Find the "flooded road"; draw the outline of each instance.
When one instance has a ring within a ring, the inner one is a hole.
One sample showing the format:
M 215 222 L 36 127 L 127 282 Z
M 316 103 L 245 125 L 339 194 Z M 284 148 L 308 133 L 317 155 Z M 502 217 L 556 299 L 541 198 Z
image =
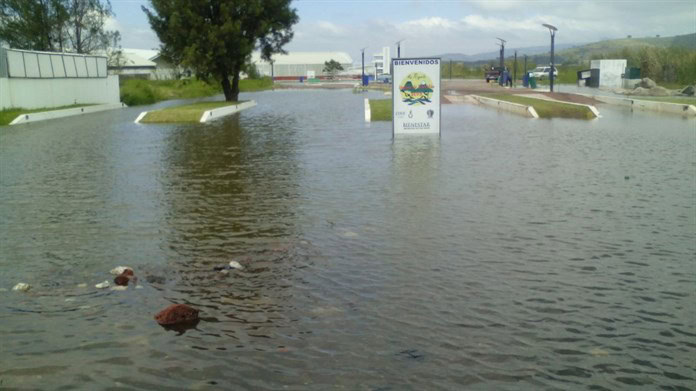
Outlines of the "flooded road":
M 0 389 L 196 389 L 384 390 L 695 389 L 696 185 L 696 121 L 679 117 L 600 106 L 600 120 L 531 120 L 477 106 L 442 105 L 442 137 L 391 138 L 391 123 L 363 123 L 363 98 L 380 96 L 345 91 L 284 91 L 242 94 L 259 106 L 208 125 L 140 125 L 131 123 L 142 107 L 0 129 L 0 289 Z M 162 329 L 153 319 L 154 314 L 171 303 L 187 303 L 201 310 L 201 323 L 184 333 Z M 134 267 L 141 288 L 118 291 L 94 289 L 94 284 L 114 278 L 107 272 L 119 264 Z M 237 259 L 246 269 L 224 275 L 213 268 Z M 9 290 L 19 281 L 33 287 L 26 294 Z

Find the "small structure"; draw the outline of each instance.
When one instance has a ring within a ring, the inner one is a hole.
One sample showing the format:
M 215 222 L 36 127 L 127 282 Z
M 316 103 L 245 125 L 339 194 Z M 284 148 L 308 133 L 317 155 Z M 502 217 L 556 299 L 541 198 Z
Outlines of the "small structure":
M 286 54 L 273 55 L 270 63 L 261 59 L 260 53 L 253 52 L 251 61 L 256 66 L 258 73 L 262 76 L 268 76 L 272 77 L 276 80 L 296 80 L 313 76 L 320 79 L 327 79 L 330 75 L 324 71 L 325 63 L 331 60 L 335 60 L 342 65 L 345 70 L 352 66 L 353 61 L 349 54 L 342 52 L 290 52 Z
M 57 107 L 78 104 L 116 104 L 120 103 L 118 76 L 107 74 L 107 58 L 104 56 L 51 52 L 30 51 L 4 48 L 0 48 L 0 110 L 8 108 L 23 108 L 28 109 Z
M 599 87 L 618 88 L 623 87 L 623 80 L 627 65 L 627 59 L 604 59 L 602 60 L 592 60 L 590 66 L 591 69 L 599 69 L 598 79 L 599 78 L 598 82 L 591 83 Z
M 175 66 L 164 58 L 158 50 L 136 49 L 127 48 L 121 50 L 119 55 L 112 54 L 110 57 L 109 69 L 110 73 L 119 75 L 123 78 L 136 78 L 152 80 L 169 80 L 178 79 L 185 71 Z
M 391 62 L 390 51 L 390 47 L 386 46 L 382 48 L 382 52 L 373 54 L 373 59 L 372 63 L 374 64 L 375 72 L 375 78 L 382 74 L 391 74 L 390 66 Z

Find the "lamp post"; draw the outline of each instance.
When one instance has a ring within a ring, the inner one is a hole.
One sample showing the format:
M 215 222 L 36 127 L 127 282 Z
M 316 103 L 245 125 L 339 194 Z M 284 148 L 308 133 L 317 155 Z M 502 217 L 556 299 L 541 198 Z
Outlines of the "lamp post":
M 361 50 L 362 64 L 361 83 L 362 86 L 365 86 L 365 80 L 364 61 L 364 54 L 366 47 L 363 48 L 359 50 Z
M 548 28 L 550 33 L 551 39 L 551 45 L 550 60 L 551 64 L 549 73 L 550 87 L 550 91 L 553 92 L 554 88 L 554 46 L 555 34 L 557 30 L 555 26 L 548 24 L 542 24 L 542 26 Z

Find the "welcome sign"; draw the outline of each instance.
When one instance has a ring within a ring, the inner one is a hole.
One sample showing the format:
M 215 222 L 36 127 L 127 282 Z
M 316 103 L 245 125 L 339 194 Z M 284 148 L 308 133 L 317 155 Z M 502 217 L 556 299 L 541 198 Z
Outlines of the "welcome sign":
M 440 88 L 441 83 L 440 74 L 440 58 L 399 58 L 392 59 L 393 79 L 393 134 L 418 134 L 422 133 L 433 134 L 440 134 L 440 97 L 441 93 Z

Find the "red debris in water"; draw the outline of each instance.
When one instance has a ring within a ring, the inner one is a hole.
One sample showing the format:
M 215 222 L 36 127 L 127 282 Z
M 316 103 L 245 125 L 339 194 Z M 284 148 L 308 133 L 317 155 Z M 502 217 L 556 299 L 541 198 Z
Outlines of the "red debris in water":
M 173 325 L 197 321 L 199 310 L 193 308 L 184 304 L 172 304 L 155 315 L 154 319 L 161 325 Z
M 130 280 L 129 276 L 125 275 L 125 273 L 118 276 L 114 279 L 115 284 L 121 286 L 127 286 Z
M 114 279 L 115 284 L 121 286 L 127 286 L 129 282 L 129 281 L 133 280 L 134 284 L 137 280 L 137 279 L 134 275 L 134 273 L 132 269 L 125 269 L 123 272 Z

